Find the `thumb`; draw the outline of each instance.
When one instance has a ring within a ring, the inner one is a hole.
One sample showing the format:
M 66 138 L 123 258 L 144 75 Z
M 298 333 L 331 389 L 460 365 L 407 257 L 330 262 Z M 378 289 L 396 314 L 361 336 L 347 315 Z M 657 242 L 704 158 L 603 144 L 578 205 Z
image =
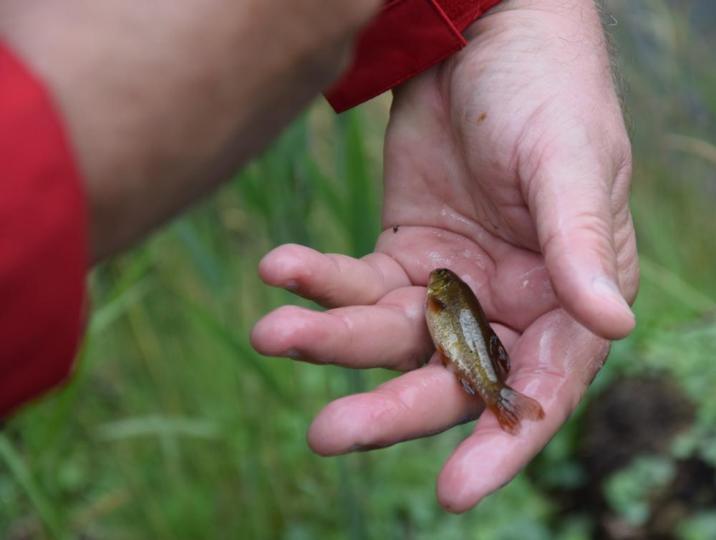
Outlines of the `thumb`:
M 583 157 L 574 159 L 575 153 L 542 161 L 528 184 L 527 200 L 537 227 L 538 239 L 555 292 L 563 307 L 582 324 L 595 333 L 608 339 L 619 339 L 629 334 L 635 325 L 635 319 L 620 287 L 614 231 L 614 216 L 617 212 L 612 197 L 612 187 L 618 171 L 598 166 L 599 160 L 582 152 Z M 625 192 L 620 203 L 627 214 L 629 170 L 622 173 L 626 181 L 620 183 Z

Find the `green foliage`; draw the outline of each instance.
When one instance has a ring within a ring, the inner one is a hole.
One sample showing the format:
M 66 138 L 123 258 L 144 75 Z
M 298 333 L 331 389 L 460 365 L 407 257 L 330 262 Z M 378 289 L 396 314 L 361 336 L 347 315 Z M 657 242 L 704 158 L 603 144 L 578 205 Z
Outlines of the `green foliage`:
M 678 529 L 678 538 L 681 540 L 710 540 L 716 537 L 716 511 L 699 513 L 683 522 Z
M 615 473 L 605 482 L 605 493 L 607 501 L 613 510 L 629 524 L 637 526 L 646 523 L 650 516 L 650 503 L 654 493 L 665 488 L 674 479 L 675 471 L 673 462 L 668 458 L 657 456 L 644 456 L 636 459 L 626 468 Z
M 716 370 L 713 366 L 713 356 L 716 351 L 716 325 L 707 321 L 695 321 L 677 331 L 667 331 L 655 337 L 647 349 L 647 362 L 649 366 L 667 373 L 678 379 L 693 401 L 698 404 L 695 422 L 688 432 L 683 433 L 675 440 L 672 451 L 676 458 L 697 457 L 716 467 L 716 401 L 712 392 L 716 385 Z

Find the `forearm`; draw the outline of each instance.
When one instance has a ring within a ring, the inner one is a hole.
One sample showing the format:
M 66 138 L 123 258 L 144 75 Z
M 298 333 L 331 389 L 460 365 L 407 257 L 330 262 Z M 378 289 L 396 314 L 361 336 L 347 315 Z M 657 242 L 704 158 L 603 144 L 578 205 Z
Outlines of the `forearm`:
M 346 54 L 351 33 L 370 15 L 376 0 L 323 2 L 303 0 L 287 4 L 277 0 L 221 1 L 177 3 L 166 0 L 141 5 L 116 1 L 96 3 L 70 0 L 60 3 L 31 3 L 16 1 L 0 3 L 0 32 L 48 84 L 64 116 L 84 176 L 90 210 L 91 249 L 95 260 L 122 249 L 205 193 L 257 152 L 306 102 L 335 77 Z

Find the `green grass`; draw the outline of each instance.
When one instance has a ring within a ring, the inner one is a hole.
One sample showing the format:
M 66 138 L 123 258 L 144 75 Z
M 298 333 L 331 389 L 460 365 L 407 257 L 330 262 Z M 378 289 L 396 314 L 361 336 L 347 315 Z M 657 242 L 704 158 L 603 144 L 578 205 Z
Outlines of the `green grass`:
M 259 357 L 248 344 L 248 332 L 258 317 L 282 303 L 307 303 L 259 284 L 256 269 L 260 257 L 277 243 L 298 242 L 323 250 L 361 255 L 371 250 L 379 227 L 381 134 L 386 120 L 385 100 L 336 118 L 320 104 L 294 124 L 272 149 L 214 197 L 131 252 L 99 268 L 93 276 L 94 315 L 76 375 L 67 387 L 19 413 L 0 434 L 0 538 L 193 539 L 197 538 L 364 539 L 583 539 L 590 525 L 578 516 L 555 520 L 553 504 L 524 475 L 466 516 L 447 516 L 435 502 L 434 481 L 441 464 L 469 427 L 377 452 L 332 459 L 319 458 L 308 451 L 304 434 L 313 415 L 330 399 L 361 388 L 370 388 L 391 375 L 381 371 L 360 373 Z M 616 37 L 623 50 L 622 68 L 627 82 L 626 99 L 635 146 L 634 211 L 643 262 L 642 290 L 636 306 L 639 326 L 632 338 L 616 344 L 607 367 L 595 384 L 597 389 L 621 374 L 664 369 L 680 381 L 698 403 L 700 419 L 682 450 L 716 460 L 716 397 L 712 397 L 716 371 L 711 367 L 716 349 L 716 282 L 714 278 L 716 215 L 715 165 L 701 141 L 716 141 L 716 71 L 709 48 L 685 40 L 687 21 L 664 3 L 640 3 L 653 17 L 637 16 L 617 7 Z M 585 482 L 572 457 L 579 412 L 541 455 L 538 474 L 558 485 Z M 714 523 L 713 513 L 705 512 L 683 523 L 683 538 L 695 538 Z M 661 61 L 650 65 L 644 55 Z

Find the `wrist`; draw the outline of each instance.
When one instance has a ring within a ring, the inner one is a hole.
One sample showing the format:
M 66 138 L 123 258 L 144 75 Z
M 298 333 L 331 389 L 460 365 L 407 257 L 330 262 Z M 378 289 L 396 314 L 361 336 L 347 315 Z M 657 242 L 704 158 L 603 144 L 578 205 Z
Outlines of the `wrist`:
M 595 27 L 600 37 L 602 33 L 600 15 L 594 0 L 502 0 L 494 5 L 485 15 L 486 16 L 510 12 L 517 16 L 521 11 L 525 16 L 525 23 L 537 23 L 544 24 L 549 21 L 557 27 L 566 24 L 567 29 L 574 27 L 581 29 L 584 33 L 593 36 Z M 479 24 L 489 22 L 485 17 L 481 17 L 466 28 L 465 35 L 468 40 L 484 29 Z M 529 29 L 530 24 L 524 26 Z
M 354 62 L 348 70 L 324 95 L 337 112 L 342 112 L 397 86 L 444 60 L 464 47 L 467 43 L 462 33 L 467 26 L 501 0 L 473 0 L 467 2 L 463 0 L 395 0 L 386 2 L 381 12 L 360 34 L 356 47 Z

